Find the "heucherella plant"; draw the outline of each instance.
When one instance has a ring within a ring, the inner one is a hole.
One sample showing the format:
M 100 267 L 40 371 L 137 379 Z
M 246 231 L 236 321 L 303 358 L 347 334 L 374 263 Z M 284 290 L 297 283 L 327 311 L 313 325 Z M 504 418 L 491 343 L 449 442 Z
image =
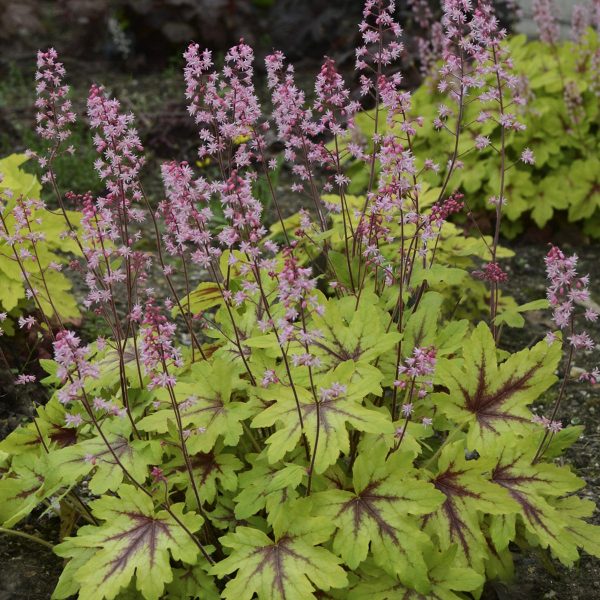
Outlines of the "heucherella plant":
M 107 334 L 92 340 L 60 323 L 48 329 L 54 359 L 41 361 L 52 396 L 31 421 L 0 442 L 0 520 L 5 532 L 34 511 L 60 515 L 63 526 L 55 552 L 66 561 L 53 598 L 210 598 L 243 599 L 378 598 L 479 598 L 487 581 L 511 579 L 514 548 L 536 548 L 571 567 L 582 550 L 600 556 L 599 529 L 585 521 L 595 507 L 575 494 L 585 483 L 557 457 L 579 438 L 581 427 L 564 427 L 559 414 L 575 351 L 595 346 L 574 317 L 588 297 L 588 279 L 576 275 L 576 261 L 553 247 L 548 256 L 549 296 L 520 306 L 500 294 L 507 277 L 499 235 L 507 193 L 499 183 L 492 234 L 469 237 L 448 218 L 469 211 L 469 195 L 451 187 L 452 173 L 460 167 L 461 112 L 466 102 L 475 103 L 507 133 L 522 129 L 512 109 L 519 97 L 504 36 L 488 3 L 451 0 L 443 2 L 441 90 L 449 98 L 434 122 L 454 136 L 455 146 L 441 166 L 442 184 L 434 188 L 422 178 L 427 169 L 439 169 L 430 158 L 413 153 L 425 119 L 411 114 L 411 97 L 393 66 L 403 49 L 393 1 L 366 0 L 356 58 L 360 97 L 372 107 L 373 135 L 361 141 L 355 121 L 361 106 L 330 59 L 324 59 L 310 103 L 280 51 L 265 58 L 273 114 L 264 113 L 253 84 L 253 50 L 242 41 L 228 52 L 220 69 L 209 52 L 192 43 L 185 52 L 185 95 L 199 134 L 199 156 L 210 163 L 209 176 L 198 176 L 188 162 L 167 162 L 160 169 L 166 193 L 157 203 L 146 196 L 142 183 L 143 149 L 131 116 L 98 84 L 91 87 L 87 111 L 98 155 L 96 168 L 107 189 L 102 197 L 61 193 L 52 165 L 68 134 L 62 93 L 52 109 L 57 112 L 40 131 L 49 148 L 41 159 L 69 240 L 77 246 L 80 259 L 72 261 L 89 287 L 82 306 L 103 319 Z M 515 354 L 501 349 L 502 331 L 523 324 L 523 311 L 551 307 L 558 330 Z M 306 202 L 300 213 L 288 215 L 273 182 L 272 136 L 278 139 L 293 179 L 292 191 Z M 459 306 L 472 302 L 474 293 L 486 301 L 486 317 L 460 319 Z M 545 393 L 556 401 L 548 416 L 535 415 L 529 407 Z M 364 196 L 348 192 L 357 163 L 367 180 Z M 146 219 L 156 240 L 155 253 L 139 244 Z M 63 90 L 64 71 L 52 51 L 53 86 Z M 273 212 L 266 211 L 256 192 L 259 180 L 268 191 Z M 556 392 L 563 339 L 568 349 L 565 374 Z M 80 224 L 76 227 L 66 206 L 80 208 Z M 15 240 L 17 264 L 25 261 Z M 596 380 L 597 369 L 581 377 Z M 503 132 L 500 153 L 508 151 Z

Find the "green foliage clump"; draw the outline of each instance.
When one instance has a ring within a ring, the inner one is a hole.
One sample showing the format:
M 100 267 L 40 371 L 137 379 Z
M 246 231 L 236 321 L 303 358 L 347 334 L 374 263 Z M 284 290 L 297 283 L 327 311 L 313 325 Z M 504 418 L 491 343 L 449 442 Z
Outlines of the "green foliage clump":
M 149 375 L 139 373 L 134 360 L 126 364 L 128 418 L 112 419 L 100 408 L 95 425 L 83 403 L 70 411 L 84 421 L 77 430 L 64 423 L 68 412 L 59 399 L 64 389 L 56 362 L 43 361 L 54 396 L 32 422 L 0 443 L 6 475 L 0 480 L 0 519 L 4 526 L 14 526 L 41 502 L 68 518 L 78 503 L 82 482 L 93 496 L 78 532 L 55 548 L 68 562 L 53 597 L 108 598 L 206 598 L 249 599 L 313 598 L 326 593 L 335 598 L 395 598 L 400 594 L 457 600 L 464 591 L 478 596 L 486 579 L 509 580 L 514 569 L 510 543 L 539 548 L 570 566 L 577 560 L 579 547 L 599 555 L 597 528 L 584 522 L 594 504 L 571 495 L 584 485 L 568 466 L 558 466 L 551 460 L 577 439 L 582 428 L 570 426 L 555 436 L 540 460 L 535 458 L 544 434 L 532 420 L 530 405 L 555 383 L 562 343 L 544 341 L 513 355 L 498 350 L 490 328 L 483 322 L 473 329 L 444 303 L 453 288 L 463 287 L 472 256 L 486 240 L 468 241 L 453 224 L 445 224 L 435 266 L 417 268 L 406 294 L 407 304 L 425 281 L 428 290 L 395 322 L 396 294 L 376 294 L 376 279 L 365 271 L 361 298 L 316 292 L 323 311 L 309 315 L 305 328 L 320 332 L 314 370 L 292 361 L 305 350 L 297 340 L 286 344 L 287 364 L 275 334 L 262 332 L 259 305 L 226 306 L 216 284 L 204 283 L 189 295 L 190 311 L 212 315 L 202 361 L 186 350 L 184 365 L 171 371 L 177 381 L 170 387 L 151 387 Z M 88 358 L 101 371 L 83 387 L 83 397 L 124 408 L 119 361 L 115 349 L 90 346 Z M 406 390 L 392 395 L 398 348 L 402 364 L 422 348 L 435 348 L 437 362 L 431 385 L 418 376 Z M 330 228 L 322 235 L 342 286 L 360 278 L 360 264 L 345 261 L 342 217 L 334 214 Z M 223 267 L 231 263 L 229 288 L 242 288 L 241 253 L 221 258 Z M 310 261 L 312 235 L 296 239 L 296 255 L 307 265 Z M 416 389 L 431 389 L 405 419 L 399 406 L 410 402 Z M 271 237 L 294 229 L 299 215 L 271 227 Z M 509 306 L 500 316 L 540 307 L 539 301 L 532 307 Z M 424 206 L 437 192 L 433 189 L 422 194 Z M 263 280 L 267 297 L 273 293 L 273 282 Z M 231 310 L 242 342 L 237 347 Z M 275 320 L 284 308 L 274 303 L 272 316 Z M 360 205 L 364 199 L 346 196 L 345 201 Z M 270 373 L 269 385 L 259 383 L 264 373 Z M 396 248 L 381 248 L 391 258 Z

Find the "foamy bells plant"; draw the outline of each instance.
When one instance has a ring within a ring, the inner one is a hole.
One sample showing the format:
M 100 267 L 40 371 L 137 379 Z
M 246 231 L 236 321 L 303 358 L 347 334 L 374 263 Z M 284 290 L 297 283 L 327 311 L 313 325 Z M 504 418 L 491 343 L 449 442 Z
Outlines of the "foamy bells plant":
M 215 179 L 200 178 L 186 162 L 163 165 L 164 197 L 153 211 L 140 180 L 144 152 L 130 116 L 98 86 L 92 86 L 87 110 L 99 156 L 96 167 L 107 188 L 104 197 L 61 195 L 53 174 L 53 158 L 64 145 L 64 130 L 47 129 L 46 179 L 57 192 L 57 211 L 80 201 L 81 228 L 76 230 L 66 217 L 65 229 L 81 251 L 80 268 L 90 289 L 82 305 L 103 318 L 110 335 L 90 341 L 60 326 L 51 330 L 55 360 L 42 360 L 52 397 L 30 424 L 20 427 L 1 443 L 0 517 L 6 531 L 34 511 L 61 515 L 63 536 L 54 551 L 66 561 L 53 598 L 288 598 L 478 598 L 487 580 L 512 578 L 512 549 L 536 547 L 567 565 L 576 563 L 580 549 L 600 555 L 598 528 L 585 522 L 595 507 L 575 494 L 585 483 L 556 458 L 579 437 L 582 427 L 564 427 L 559 417 L 567 380 L 555 389 L 564 339 L 569 365 L 577 351 L 594 343 L 574 325 L 579 303 L 586 299 L 588 281 L 576 275 L 576 261 L 553 249 L 548 257 L 549 297 L 521 306 L 504 302 L 499 289 L 507 278 L 497 237 L 504 207 L 502 186 L 498 189 L 497 222 L 491 236 L 466 237 L 446 219 L 467 209 L 468 198 L 447 186 L 458 159 L 456 152 L 447 157 L 444 186 L 424 186 L 411 148 L 423 121 L 407 117 L 411 101 L 392 65 L 403 49 L 392 2 L 369 0 L 365 5 L 357 61 L 362 97 L 374 106 L 375 132 L 384 117 L 403 120 L 401 129 L 373 136 L 370 152 L 352 141 L 357 103 L 329 58 L 317 77 L 314 102 L 309 104 L 280 52 L 266 58 L 273 115 L 265 116 L 253 88 L 253 50 L 242 42 L 227 53 L 223 68 L 215 68 L 211 53 L 191 44 L 186 52 L 185 85 L 190 114 L 199 127 L 200 157 L 215 164 Z M 444 78 L 451 101 L 474 100 L 488 69 L 502 68 L 498 96 L 512 86 L 502 36 L 489 6 L 452 1 L 444 3 Z M 552 305 L 558 330 L 514 355 L 501 349 L 501 335 L 507 326 L 521 326 L 524 312 Z M 293 190 L 307 205 L 300 213 L 287 218 L 270 177 L 277 162 L 269 155 L 264 133 L 271 128 L 281 141 L 294 179 Z M 477 322 L 457 318 L 457 307 L 473 285 L 487 286 L 488 316 Z M 349 151 L 361 162 L 370 180 L 365 197 L 349 196 L 344 157 Z M 269 228 L 253 190 L 259 177 L 271 191 L 275 218 Z M 156 253 L 141 252 L 139 222 L 149 218 L 156 234 Z M 63 70 L 53 54 L 42 54 L 41 67 L 61 90 Z M 153 262 L 165 277 L 168 297 L 159 296 L 150 275 Z M 534 416 L 528 407 L 546 393 L 553 404 L 547 414 Z M 212 208 L 219 202 L 226 224 L 216 228 Z M 514 129 L 516 118 L 503 111 L 503 126 Z M 208 276 L 198 287 L 190 284 L 199 272 Z M 51 104 L 60 116 L 62 95 Z M 472 280 L 474 258 L 483 261 Z

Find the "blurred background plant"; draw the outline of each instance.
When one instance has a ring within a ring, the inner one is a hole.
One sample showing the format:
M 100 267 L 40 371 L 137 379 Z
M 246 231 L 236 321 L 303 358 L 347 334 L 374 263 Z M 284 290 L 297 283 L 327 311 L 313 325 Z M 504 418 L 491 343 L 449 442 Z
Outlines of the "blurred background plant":
M 41 307 L 48 319 L 59 319 L 72 322 L 80 317 L 77 302 L 71 292 L 72 283 L 61 271 L 69 263 L 70 255 L 77 254 L 79 250 L 75 242 L 60 235 L 64 228 L 62 217 L 45 211 L 40 201 L 41 185 L 37 178 L 21 167 L 28 159 L 26 155 L 15 154 L 0 160 L 0 310 L 3 316 L 2 331 L 5 335 L 13 335 L 15 322 L 35 306 L 26 292 L 24 276 L 14 255 L 12 240 L 18 237 L 29 238 L 25 251 L 33 257 L 40 270 L 27 274 L 33 287 L 37 289 Z M 27 212 L 25 228 L 13 218 L 14 207 L 22 205 Z M 70 210 L 69 217 L 74 224 L 78 223 L 79 214 Z M 50 295 L 57 301 L 51 304 L 45 292 L 46 285 Z M 44 219 L 39 218 L 43 213 Z
M 502 233 L 511 238 L 533 225 L 543 229 L 553 218 L 555 224 L 567 221 L 577 223 L 584 233 L 596 238 L 600 237 L 600 46 L 597 32 L 592 27 L 584 27 L 573 40 L 561 42 L 528 41 L 524 35 L 513 37 L 509 45 L 526 101 L 519 111 L 526 130 L 508 133 L 506 142 L 510 150 L 507 159 L 513 165 L 506 175 L 506 219 Z M 479 213 L 478 218 L 486 221 L 485 211 L 494 209 L 489 200 L 498 188 L 501 157 L 493 141 L 499 138 L 500 124 L 489 120 L 479 126 L 478 121 L 480 107 L 472 104 L 467 106 L 464 117 L 465 133 L 459 144 L 458 154 L 463 167 L 455 171 L 449 184 L 452 189 L 460 189 L 468 195 L 471 209 Z M 443 122 L 446 117 L 442 112 L 443 97 L 437 90 L 439 82 L 433 73 L 413 95 L 414 112 L 426 118 L 415 142 L 415 152 L 422 152 L 438 164 L 447 153 L 448 146 L 453 142 Z M 368 112 L 358 118 L 365 139 L 369 137 L 372 120 Z M 368 184 L 364 176 L 352 178 L 351 192 L 360 193 Z M 432 185 L 440 184 L 443 176 L 430 169 L 429 180 Z M 434 125 L 436 117 L 440 119 L 439 126 Z

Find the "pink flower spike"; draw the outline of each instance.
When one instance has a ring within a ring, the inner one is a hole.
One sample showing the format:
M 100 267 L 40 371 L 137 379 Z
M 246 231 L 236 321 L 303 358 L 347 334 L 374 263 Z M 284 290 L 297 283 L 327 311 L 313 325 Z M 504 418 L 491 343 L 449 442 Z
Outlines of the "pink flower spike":
M 71 133 L 70 128 L 77 118 L 72 110 L 71 102 L 68 98 L 69 87 L 62 82 L 65 75 L 65 70 L 62 63 L 58 61 L 58 54 L 54 48 L 50 48 L 45 52 L 39 50 L 37 55 L 36 88 L 37 97 L 35 107 L 37 111 L 36 118 L 36 133 L 43 139 L 48 141 L 56 148 L 70 137 Z M 43 167 L 48 160 L 47 156 L 39 156 L 38 160 Z

